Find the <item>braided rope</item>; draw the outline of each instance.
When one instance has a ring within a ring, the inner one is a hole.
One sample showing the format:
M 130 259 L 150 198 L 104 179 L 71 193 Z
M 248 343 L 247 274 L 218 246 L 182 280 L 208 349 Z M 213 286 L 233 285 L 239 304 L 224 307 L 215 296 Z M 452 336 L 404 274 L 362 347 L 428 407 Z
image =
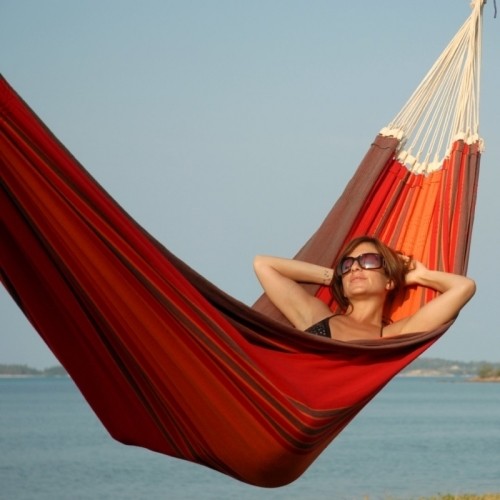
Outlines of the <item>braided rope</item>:
M 448 156 L 451 144 L 458 139 L 462 139 L 469 143 L 479 141 L 479 103 L 482 21 L 482 11 L 486 0 L 474 0 L 472 4 L 472 13 L 439 57 L 405 105 L 388 126 L 381 131 L 381 135 L 398 137 L 401 141 L 401 145 L 398 159 L 414 172 L 426 174 L 440 168 L 444 159 Z

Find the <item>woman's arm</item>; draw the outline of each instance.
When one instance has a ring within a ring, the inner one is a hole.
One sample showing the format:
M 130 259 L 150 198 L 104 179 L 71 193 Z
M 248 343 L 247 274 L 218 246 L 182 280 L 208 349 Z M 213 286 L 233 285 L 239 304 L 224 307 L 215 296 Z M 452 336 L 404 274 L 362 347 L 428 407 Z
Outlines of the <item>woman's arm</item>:
M 301 261 L 268 256 L 259 255 L 254 258 L 254 270 L 265 292 L 271 301 L 295 327 L 303 330 L 324 317 L 330 312 L 328 306 L 305 290 L 299 283 L 309 283 L 329 285 L 333 277 L 333 269 Z
M 436 298 L 425 305 L 413 315 L 394 324 L 394 330 L 400 329 L 399 334 L 431 330 L 440 326 L 455 318 L 463 307 L 472 297 L 476 290 L 475 282 L 471 279 L 461 275 L 427 269 L 422 263 L 414 261 L 406 277 L 406 286 L 418 285 L 433 289 L 441 293 Z M 393 324 L 387 327 L 389 333 Z

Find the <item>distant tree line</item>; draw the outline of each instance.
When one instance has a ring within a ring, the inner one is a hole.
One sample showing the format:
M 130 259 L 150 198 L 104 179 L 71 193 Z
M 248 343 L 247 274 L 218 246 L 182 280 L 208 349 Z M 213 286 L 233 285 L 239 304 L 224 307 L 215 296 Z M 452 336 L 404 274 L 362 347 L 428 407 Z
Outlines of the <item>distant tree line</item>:
M 468 376 L 488 379 L 493 378 L 500 378 L 500 363 L 480 362 L 472 362 L 454 361 L 437 358 L 418 358 L 405 368 L 402 373 L 414 370 L 429 371 L 436 372 L 444 376 Z M 55 366 L 40 370 L 21 364 L 0 364 L 0 376 L 64 376 L 68 374 L 62 366 Z
M 453 376 L 451 375 L 462 376 L 476 376 L 481 378 L 500 377 L 500 363 L 492 363 L 483 361 L 479 362 L 474 361 L 468 362 L 448 360 L 437 358 L 431 358 L 421 357 L 412 362 L 403 372 L 409 372 L 413 370 L 417 370 L 438 372 L 442 375 Z M 491 374 L 486 377 L 485 374 Z
M 26 365 L 18 364 L 0 364 L 0 376 L 4 375 L 5 376 L 63 376 L 67 375 L 66 370 L 61 366 L 55 366 L 40 370 L 38 369 L 32 368 Z
M 494 365 L 490 363 L 483 363 L 479 369 L 477 375 L 480 379 L 485 379 L 500 378 L 500 367 Z

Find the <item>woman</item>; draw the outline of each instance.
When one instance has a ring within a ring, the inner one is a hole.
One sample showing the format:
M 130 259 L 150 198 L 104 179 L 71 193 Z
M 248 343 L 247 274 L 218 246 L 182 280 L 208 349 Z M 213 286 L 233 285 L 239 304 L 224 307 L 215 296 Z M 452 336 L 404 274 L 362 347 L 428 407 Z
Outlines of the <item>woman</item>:
M 464 276 L 428 269 L 421 263 L 396 252 L 377 239 L 367 236 L 354 239 L 345 249 L 334 270 L 306 262 L 267 256 L 257 256 L 254 261 L 254 269 L 265 292 L 271 301 L 297 329 L 343 341 L 391 337 L 408 333 L 433 330 L 456 317 L 461 309 L 474 294 L 476 289 L 474 281 Z M 383 319 L 384 306 L 389 295 L 399 293 L 405 286 L 420 285 L 440 292 L 438 296 L 409 317 L 387 324 Z M 305 290 L 299 283 L 311 283 L 331 286 L 335 298 L 342 309 L 342 314 L 333 315 L 328 305 Z

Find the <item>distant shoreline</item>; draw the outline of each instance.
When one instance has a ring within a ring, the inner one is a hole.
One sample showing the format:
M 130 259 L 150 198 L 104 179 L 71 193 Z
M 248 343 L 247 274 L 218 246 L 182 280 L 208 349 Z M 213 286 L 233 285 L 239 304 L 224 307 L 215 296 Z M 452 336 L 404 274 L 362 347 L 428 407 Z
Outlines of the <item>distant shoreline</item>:
M 408 378 L 439 378 L 477 383 L 500 383 L 500 363 L 482 362 L 472 362 L 455 361 L 437 358 L 428 358 L 422 357 L 417 359 L 396 375 L 397 377 Z M 62 366 L 56 366 L 40 369 L 33 368 L 25 364 L 12 364 L 0 363 L 0 379 L 13 378 L 70 377 Z
M 445 373 L 437 373 L 433 371 L 426 372 L 421 370 L 412 371 L 398 374 L 396 377 L 403 378 L 432 378 L 455 379 L 459 379 L 465 382 L 480 383 L 500 383 L 500 377 L 488 377 L 468 376 L 456 375 Z M 35 378 L 39 379 L 44 378 L 70 378 L 68 374 L 63 373 L 57 374 L 48 374 L 44 373 L 34 374 L 14 374 L 2 373 L 0 375 L 0 379 L 30 379 Z
M 474 377 L 468 380 L 471 382 L 490 383 L 500 383 L 500 377 Z
M 42 370 L 33 368 L 23 364 L 0 364 L 0 378 L 21 378 L 44 377 L 59 377 L 68 376 L 66 370 L 61 366 L 55 366 L 43 369 Z
M 459 379 L 469 382 L 477 382 L 500 383 L 500 377 L 481 377 L 477 375 L 468 374 L 460 375 L 450 373 L 442 372 L 438 370 L 424 370 L 421 369 L 417 370 L 410 370 L 404 371 L 397 375 L 398 377 L 409 378 L 436 378 Z
M 0 379 L 17 379 L 38 378 L 69 378 L 69 374 L 7 374 L 3 373 L 5 374 L 0 374 Z

